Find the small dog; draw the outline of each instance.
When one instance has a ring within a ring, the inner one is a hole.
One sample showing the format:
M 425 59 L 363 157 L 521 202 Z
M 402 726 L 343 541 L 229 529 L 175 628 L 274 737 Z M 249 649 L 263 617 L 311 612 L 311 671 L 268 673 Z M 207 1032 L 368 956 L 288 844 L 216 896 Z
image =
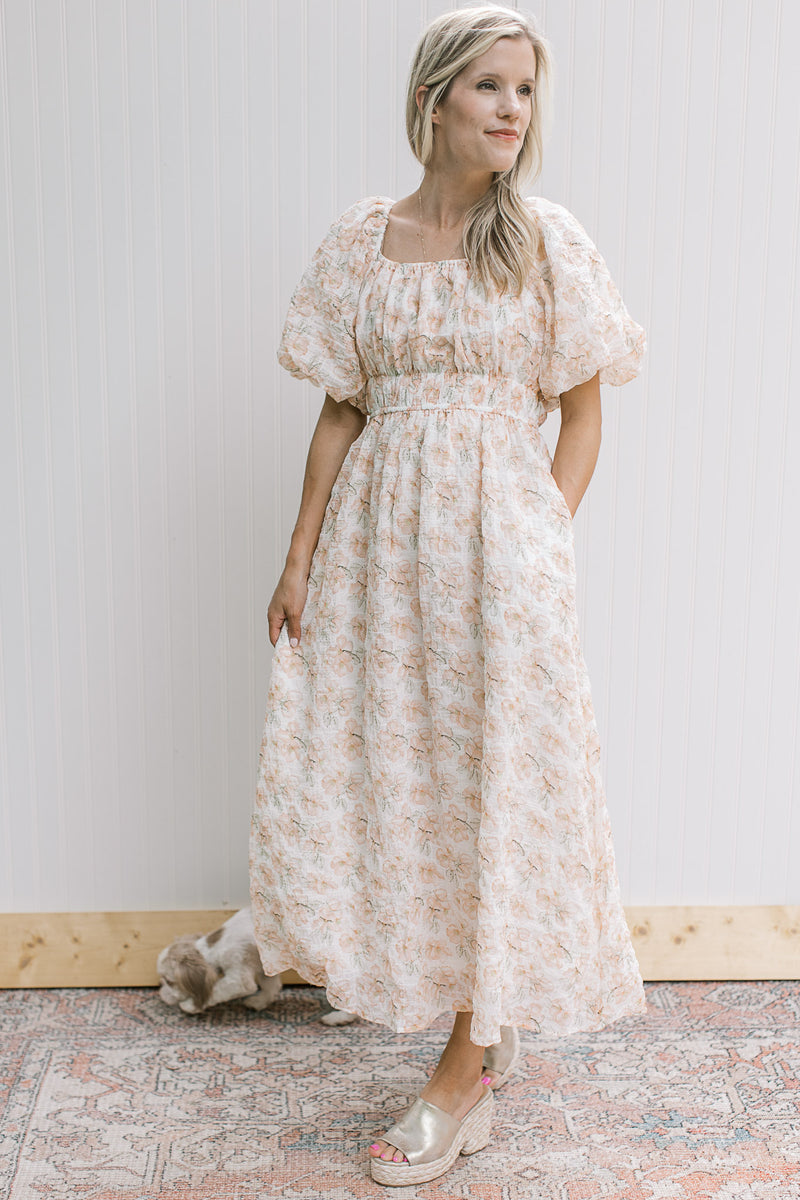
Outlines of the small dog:
M 237 912 L 220 927 L 207 935 L 182 935 L 158 954 L 157 969 L 161 982 L 159 996 L 168 1004 L 190 1014 L 198 1014 L 220 1003 L 240 998 L 247 1007 L 260 1011 L 272 1004 L 280 993 L 283 985 L 280 975 L 265 976 L 255 940 L 251 912 L 248 907 Z M 334 1025 L 349 1023 L 357 1018 L 354 1014 L 340 1010 L 333 1010 L 320 1018 L 323 1023 Z

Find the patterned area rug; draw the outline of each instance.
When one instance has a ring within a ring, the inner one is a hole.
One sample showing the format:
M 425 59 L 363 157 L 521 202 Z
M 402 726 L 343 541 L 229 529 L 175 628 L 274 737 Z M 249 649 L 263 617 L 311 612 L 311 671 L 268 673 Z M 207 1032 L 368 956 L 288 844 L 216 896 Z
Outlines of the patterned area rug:
M 406 1107 L 431 1073 L 453 1022 L 445 1015 L 424 1033 L 398 1035 L 366 1020 L 338 1027 L 318 1022 L 329 1006 L 322 988 L 287 987 L 272 1008 L 257 1014 L 236 1002 L 195 1018 L 166 1007 L 153 989 L 46 989 L 0 992 L 2 1124 L 0 1128 L 0 1195 L 11 1200 L 245 1200 L 356 1200 L 373 1195 L 468 1200 L 797 1200 L 800 1195 L 800 982 L 646 984 L 649 1013 L 593 1034 L 546 1041 L 522 1030 L 523 1062 L 497 1096 L 491 1143 L 475 1156 L 462 1156 L 446 1176 L 417 1188 L 384 1188 L 370 1178 L 366 1148 Z

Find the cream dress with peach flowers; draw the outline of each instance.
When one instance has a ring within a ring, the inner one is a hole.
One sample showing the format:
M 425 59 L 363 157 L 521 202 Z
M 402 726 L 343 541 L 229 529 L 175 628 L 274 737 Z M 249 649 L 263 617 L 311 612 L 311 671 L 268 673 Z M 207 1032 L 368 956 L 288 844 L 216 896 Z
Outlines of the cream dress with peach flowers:
M 534 196 L 526 201 L 543 230 L 545 253 L 520 297 L 486 295 L 463 259 L 413 263 L 391 262 L 380 250 L 393 199 L 372 195 L 353 204 L 332 224 L 292 296 L 278 353 L 282 367 L 369 416 L 336 477 L 310 570 L 300 646 L 293 650 L 284 624 L 274 650 L 250 844 L 251 899 L 258 949 L 268 975 L 294 968 L 307 982 L 326 987 L 330 1003 L 399 1032 L 425 1029 L 442 1013 L 472 1009 L 471 1040 L 483 1046 L 500 1041 L 502 1024 L 556 1036 L 588 1031 L 646 1011 L 644 990 L 623 909 L 599 765 L 600 747 L 577 621 L 573 531 L 568 506 L 551 473 L 551 456 L 538 428 L 565 391 L 600 372 L 600 383 L 622 385 L 640 372 L 646 333 L 629 315 L 602 257 L 576 218 L 562 205 Z

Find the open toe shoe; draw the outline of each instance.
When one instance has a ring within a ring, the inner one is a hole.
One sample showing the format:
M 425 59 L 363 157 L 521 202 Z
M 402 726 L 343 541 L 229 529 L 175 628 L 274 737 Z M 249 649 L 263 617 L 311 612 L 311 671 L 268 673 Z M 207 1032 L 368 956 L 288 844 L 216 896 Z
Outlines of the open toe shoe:
M 445 1173 L 461 1154 L 472 1154 L 485 1147 L 490 1138 L 494 1099 L 493 1091 L 485 1084 L 483 1094 L 461 1120 L 418 1095 L 403 1117 L 380 1137 L 404 1153 L 408 1162 L 396 1162 L 371 1156 L 370 1165 L 372 1178 L 377 1182 L 392 1186 L 407 1186 L 427 1182 Z
M 504 1084 L 512 1072 L 518 1058 L 520 1049 L 520 1040 L 518 1031 L 516 1027 L 501 1026 L 501 1042 L 490 1045 L 485 1050 L 483 1061 L 483 1069 L 498 1072 L 498 1078 L 488 1085 L 495 1091 Z

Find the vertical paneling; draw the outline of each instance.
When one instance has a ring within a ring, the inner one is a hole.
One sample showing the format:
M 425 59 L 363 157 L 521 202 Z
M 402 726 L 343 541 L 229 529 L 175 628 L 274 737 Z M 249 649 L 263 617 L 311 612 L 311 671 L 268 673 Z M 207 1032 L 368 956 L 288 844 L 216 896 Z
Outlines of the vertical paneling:
M 424 22 L 452 5 L 445 0 L 144 0 L 7 1 L 0 9 L 0 579 L 1 895 L 6 910 L 221 908 L 247 901 L 246 845 L 270 657 L 265 614 L 296 516 L 307 446 L 323 397 L 279 371 L 275 351 L 288 296 L 333 217 L 363 194 L 407 195 L 421 177 L 404 138 L 404 94 L 413 47 Z M 793 49 L 800 35 L 800 11 L 783 0 L 574 1 L 537 7 L 556 59 L 555 120 L 542 177 L 528 189 L 567 204 L 599 244 L 631 312 L 649 332 L 646 372 L 622 390 L 604 388 L 604 439 L 595 475 L 576 519 L 580 618 L 603 748 L 603 768 L 625 898 L 631 904 L 797 903 L 800 683 L 800 569 L 794 545 L 800 512 L 798 382 L 800 243 L 800 154 Z M 555 415 L 544 428 L 551 447 L 559 431 Z

